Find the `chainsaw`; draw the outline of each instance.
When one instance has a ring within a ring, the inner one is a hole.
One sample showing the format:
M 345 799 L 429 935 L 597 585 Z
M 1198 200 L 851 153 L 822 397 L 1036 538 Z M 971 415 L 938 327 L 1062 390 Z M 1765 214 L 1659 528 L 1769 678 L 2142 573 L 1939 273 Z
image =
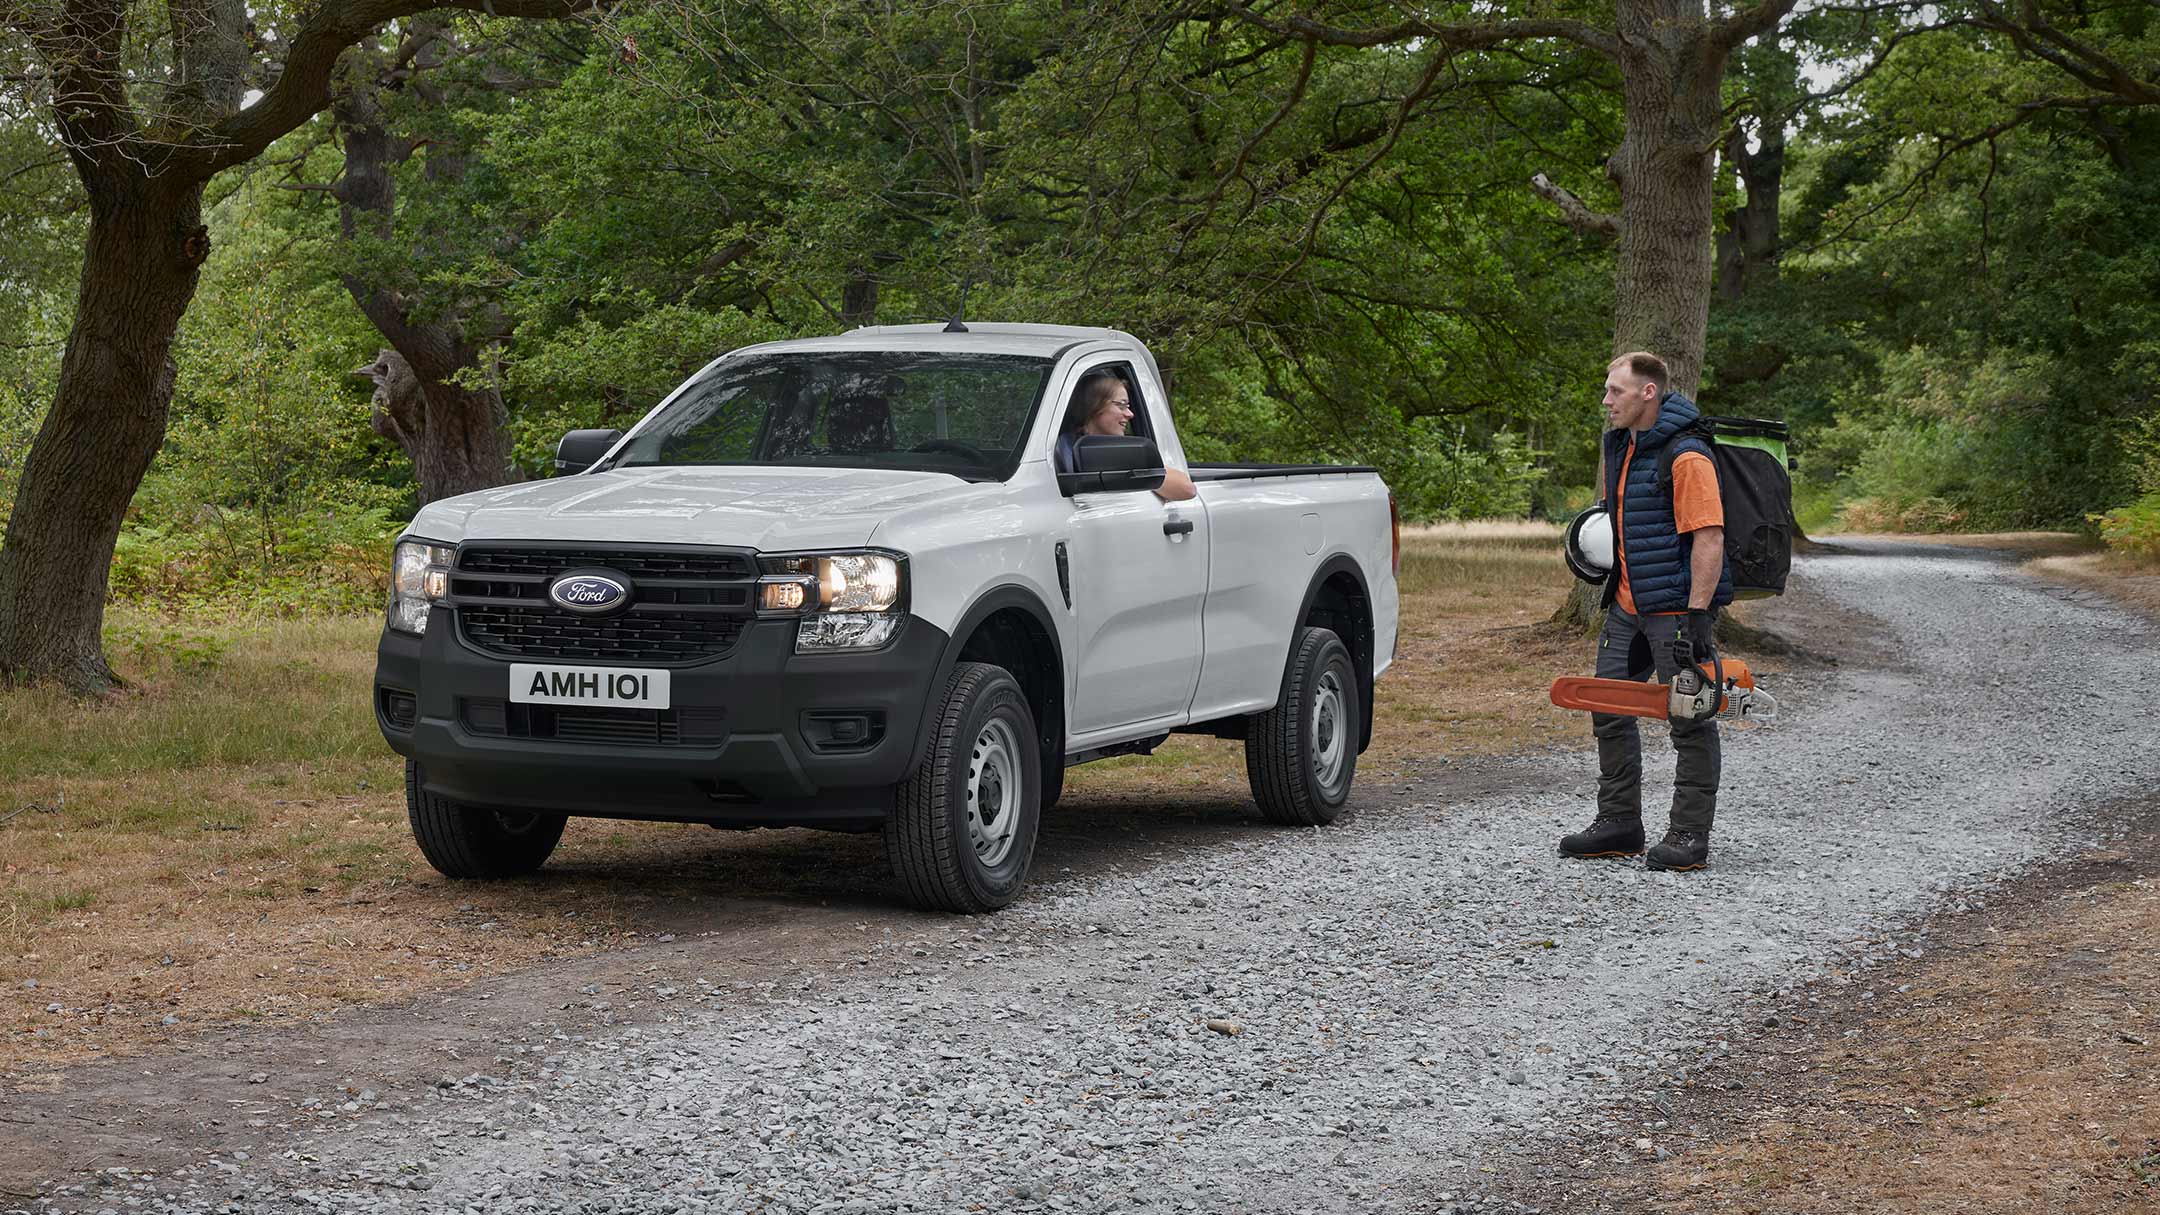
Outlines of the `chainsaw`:
M 1745 662 L 1713 654 L 1710 660 L 1696 665 L 1689 650 L 1669 686 L 1636 680 L 1564 676 L 1553 681 L 1550 700 L 1556 706 L 1600 713 L 1693 722 L 1724 718 L 1744 727 L 1771 722 L 1777 717 L 1777 700 L 1758 686 Z

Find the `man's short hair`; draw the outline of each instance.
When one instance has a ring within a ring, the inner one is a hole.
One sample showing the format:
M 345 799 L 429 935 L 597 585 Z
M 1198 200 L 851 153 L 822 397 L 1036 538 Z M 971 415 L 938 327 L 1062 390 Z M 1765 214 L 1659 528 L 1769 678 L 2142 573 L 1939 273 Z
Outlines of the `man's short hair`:
M 1669 371 L 1665 362 L 1653 353 L 1636 351 L 1622 354 L 1613 359 L 1608 366 L 1616 368 L 1624 365 L 1637 378 L 1657 384 L 1661 390 L 1670 387 Z

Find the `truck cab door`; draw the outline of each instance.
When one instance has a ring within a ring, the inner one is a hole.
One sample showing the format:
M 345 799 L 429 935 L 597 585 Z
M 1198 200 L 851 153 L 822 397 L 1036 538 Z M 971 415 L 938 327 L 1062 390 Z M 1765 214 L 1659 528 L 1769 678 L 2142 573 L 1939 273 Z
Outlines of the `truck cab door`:
M 1202 618 L 1208 575 L 1206 512 L 1198 499 L 1172 504 L 1143 492 L 1076 494 L 1068 541 L 1074 616 L 1079 636 L 1070 726 L 1073 735 L 1149 722 L 1182 723 L 1197 684 L 1202 654 Z
M 1074 686 L 1068 726 L 1073 736 L 1145 724 L 1180 725 L 1188 714 L 1198 680 L 1202 654 L 1202 619 L 1208 584 L 1209 531 L 1205 507 L 1198 498 L 1169 504 L 1150 491 L 1082 492 L 1073 496 L 1066 534 L 1076 644 L 1072 647 Z M 1181 453 L 1168 426 L 1161 389 L 1150 373 L 1125 358 L 1110 355 L 1074 366 L 1072 379 L 1105 365 L 1122 375 L 1131 394 L 1133 432 L 1155 438 L 1167 462 L 1182 464 Z

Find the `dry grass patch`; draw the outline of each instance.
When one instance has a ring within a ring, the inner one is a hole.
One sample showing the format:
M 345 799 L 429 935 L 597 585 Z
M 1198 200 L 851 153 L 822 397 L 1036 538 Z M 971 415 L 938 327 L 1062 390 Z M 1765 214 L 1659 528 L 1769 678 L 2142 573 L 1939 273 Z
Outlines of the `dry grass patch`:
M 0 1082 L 33 1076 L 56 1064 L 139 1049 L 209 1023 L 302 1018 L 606 944 L 629 931 L 646 899 L 605 878 L 454 887 L 420 862 L 405 825 L 401 764 L 382 744 L 369 713 L 367 688 L 378 621 L 371 618 L 228 624 L 186 630 L 117 612 L 111 650 L 131 685 L 121 694 L 86 705 L 47 688 L 0 695 L 0 992 L 0 1024 L 7 1032 Z M 667 855 L 685 829 L 575 822 L 559 855 L 570 862 L 646 861 Z
M 1776 1212 L 1780 1215 L 1843 1215 L 1854 1210 L 1924 1213 L 2013 1212 L 2145 1213 L 2160 1209 L 2160 1098 L 2152 1085 L 2160 1032 L 2160 954 L 2147 945 L 2160 918 L 2160 881 L 2148 876 L 2075 891 L 2022 923 L 1978 926 L 1970 939 L 1942 951 L 1851 1038 L 1803 1056 L 1804 1072 L 1827 1078 L 1752 1115 L 1742 1131 L 1661 1167 L 1654 1179 L 1628 1178 L 1625 1189 L 1650 1188 L 1648 1208 L 1684 1212 Z
M 2025 568 L 2038 576 L 2096 591 L 2151 618 L 2160 619 L 2160 566 L 2114 553 L 2087 552 L 2039 557 L 2027 563 Z

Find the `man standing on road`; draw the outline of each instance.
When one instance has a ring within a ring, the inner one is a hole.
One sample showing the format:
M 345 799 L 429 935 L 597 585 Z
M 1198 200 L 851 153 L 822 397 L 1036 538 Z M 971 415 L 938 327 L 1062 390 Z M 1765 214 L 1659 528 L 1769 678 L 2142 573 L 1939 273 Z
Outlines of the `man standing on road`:
M 1605 583 L 1596 677 L 1669 681 L 1677 671 L 1673 640 L 1685 636 L 1699 659 L 1710 654 L 1715 615 L 1734 595 L 1725 560 L 1723 514 L 1716 471 L 1701 437 L 1681 433 L 1701 416 L 1695 404 L 1666 388 L 1670 374 L 1661 358 L 1637 351 L 1619 356 L 1608 366 L 1603 403 L 1610 428 L 1603 439 L 1603 494 L 1615 531 L 1615 567 Z M 1577 858 L 1628 857 L 1645 853 L 1641 811 L 1641 744 L 1635 717 L 1593 714 L 1600 767 L 1597 816 L 1589 828 L 1561 839 L 1561 854 Z M 1720 775 L 1720 738 L 1714 721 L 1670 723 L 1678 766 L 1669 831 L 1645 856 L 1648 869 L 1695 871 L 1705 867 Z

